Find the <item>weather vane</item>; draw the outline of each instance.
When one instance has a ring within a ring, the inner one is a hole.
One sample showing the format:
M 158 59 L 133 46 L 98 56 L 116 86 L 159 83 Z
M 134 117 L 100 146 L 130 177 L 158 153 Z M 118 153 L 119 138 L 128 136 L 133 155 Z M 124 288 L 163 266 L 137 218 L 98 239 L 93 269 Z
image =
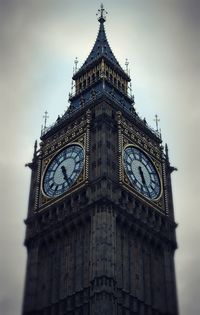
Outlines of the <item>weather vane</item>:
M 98 17 L 98 21 L 101 22 L 105 22 L 106 20 L 106 16 L 108 13 L 104 8 L 103 4 L 101 4 L 100 9 L 99 9 L 97 14 L 96 14 Z
M 160 120 L 158 117 L 157 113 L 155 116 L 154 122 L 155 120 L 156 126 L 156 131 L 158 131 L 158 124 Z
M 46 129 L 47 125 L 46 127 L 47 121 L 47 120 L 49 117 L 47 110 L 46 110 L 43 116 L 44 120 L 44 129 Z

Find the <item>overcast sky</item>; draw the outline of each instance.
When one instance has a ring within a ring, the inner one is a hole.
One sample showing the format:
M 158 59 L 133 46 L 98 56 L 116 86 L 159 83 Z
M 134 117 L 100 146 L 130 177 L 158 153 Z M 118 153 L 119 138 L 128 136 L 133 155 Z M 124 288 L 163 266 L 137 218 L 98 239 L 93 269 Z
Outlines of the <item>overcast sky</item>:
M 5 315 L 20 314 L 22 299 L 25 270 L 26 254 L 23 244 L 25 229 L 23 221 L 26 217 L 29 190 L 30 170 L 24 167 L 24 164 L 31 161 L 35 139 L 39 139 L 44 111 L 48 110 L 50 117 L 48 123 L 53 123 L 58 115 L 62 115 L 68 105 L 68 93 L 70 92 L 73 62 L 77 55 L 80 67 L 93 46 L 99 27 L 95 16 L 101 1 L 61 0 L 0 0 L 0 131 L 1 152 L 0 157 L 0 193 L 1 215 L 0 244 L 1 248 L 0 261 L 0 314 Z M 127 0 L 119 1 L 105 0 L 104 5 L 109 13 L 106 24 L 106 33 L 112 49 L 120 64 L 124 67 L 125 58 L 129 59 L 137 112 L 152 126 L 155 126 L 154 115 L 158 113 L 164 143 L 168 143 L 171 162 L 179 171 L 173 174 L 173 186 L 176 220 L 178 224 L 177 235 L 179 247 L 176 253 L 176 262 L 178 293 L 181 315 L 200 315 L 200 249 L 199 242 L 200 200 L 199 179 L 200 171 L 199 162 L 200 108 L 199 101 L 200 79 L 200 37 L 200 0 Z

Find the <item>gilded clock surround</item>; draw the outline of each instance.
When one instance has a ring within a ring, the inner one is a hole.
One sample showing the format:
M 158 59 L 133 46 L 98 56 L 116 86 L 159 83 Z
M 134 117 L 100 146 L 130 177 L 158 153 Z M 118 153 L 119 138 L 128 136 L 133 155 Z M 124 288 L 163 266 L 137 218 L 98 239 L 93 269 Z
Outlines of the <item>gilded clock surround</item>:
M 72 143 L 76 143 L 80 145 L 84 148 L 85 156 L 85 162 L 83 170 L 80 175 L 76 182 L 73 186 L 73 191 L 75 191 L 83 186 L 88 182 L 89 162 L 89 140 L 90 134 L 91 114 L 91 110 L 89 109 L 83 112 L 83 115 L 76 118 L 71 122 L 70 120 L 62 126 L 58 123 L 54 125 L 57 127 L 58 125 L 58 131 L 50 135 L 47 129 L 46 135 L 43 136 L 43 141 L 41 142 L 42 154 L 39 161 L 40 166 L 37 177 L 38 187 L 36 192 L 38 197 L 34 203 L 34 208 L 36 212 L 41 211 L 48 206 L 57 202 L 65 197 L 70 194 L 72 187 L 62 195 L 52 199 L 46 196 L 42 192 L 42 178 L 44 174 L 46 168 L 52 159 L 56 154 L 67 146 Z
M 163 211 L 167 212 L 165 199 L 164 194 L 163 172 L 162 157 L 162 148 L 159 143 L 150 139 L 148 135 L 141 131 L 134 125 L 129 122 L 129 120 L 124 117 L 121 112 L 117 112 L 116 117 L 118 125 L 118 131 L 119 153 L 119 179 L 122 184 L 127 190 L 136 195 L 139 199 L 143 200 L 147 204 L 152 205 L 157 208 L 158 211 Z M 142 195 L 134 188 L 125 172 L 123 162 L 123 152 L 126 147 L 130 145 L 136 147 L 145 152 L 145 154 L 149 157 L 156 169 L 160 179 L 161 191 L 159 196 L 155 199 L 150 199 L 146 198 Z
M 47 203 L 54 203 L 70 194 L 70 193 L 73 188 L 73 191 L 79 188 L 84 185 L 87 181 L 88 177 L 88 158 L 85 147 L 86 141 L 86 134 L 83 135 L 75 141 L 67 144 L 67 145 L 63 147 L 59 150 L 50 155 L 42 161 L 42 174 L 40 190 L 40 206 L 44 206 Z M 65 192 L 61 195 L 55 198 L 49 197 L 44 193 L 42 185 L 43 185 L 43 178 L 47 168 L 49 164 L 56 155 L 60 152 L 67 147 L 71 145 L 75 145 L 75 144 L 79 145 L 84 149 L 84 153 L 85 159 L 83 169 L 74 184 Z
M 146 156 L 149 160 L 155 169 L 158 177 L 160 186 L 160 190 L 158 196 L 155 198 L 149 198 L 143 194 L 141 192 L 140 194 L 146 198 L 151 201 L 155 201 L 159 200 L 162 194 L 162 184 L 161 175 L 160 173 L 161 169 L 159 163 L 152 159 L 152 157 L 150 157 L 148 153 L 143 150 L 138 146 L 131 143 L 125 145 L 123 149 L 122 156 L 122 161 L 123 159 L 123 155 L 126 149 L 132 147 L 132 148 L 136 148 Z M 125 170 L 125 166 L 123 162 L 123 170 L 124 178 L 124 182 L 129 184 L 135 191 L 138 191 L 131 182 L 130 179 L 127 174 Z
M 83 115 L 74 121 L 72 122 L 69 121 L 67 125 L 65 124 L 60 130 L 59 126 L 59 121 L 57 124 L 59 131 L 53 134 L 48 136 L 46 140 L 44 137 L 44 141 L 41 143 L 43 150 L 43 158 L 54 152 L 54 151 L 59 149 L 63 147 L 70 142 L 74 141 L 80 136 L 85 133 L 88 129 L 90 124 L 91 115 L 91 111 L 87 109 L 87 112 Z
M 75 184 L 79 182 L 79 177 L 82 176 L 82 172 L 84 171 L 85 157 L 85 151 L 84 147 L 80 144 L 76 142 L 71 142 L 73 143 L 70 143 L 55 153 L 51 159 L 48 163 L 46 167 L 42 176 L 41 184 L 41 188 L 42 194 L 46 197 L 50 199 L 52 198 L 56 198 L 56 196 L 50 196 L 45 192 L 44 187 L 44 182 L 46 174 L 48 170 L 48 169 L 55 158 L 56 157 L 62 152 L 68 148 L 72 146 L 76 146 L 76 145 L 82 148 L 83 152 L 84 161 L 83 164 L 83 169 L 81 169 L 80 173 L 77 178 L 69 187 L 65 192 L 64 190 L 62 194 L 61 192 L 58 196 L 60 196 L 64 194 L 72 188 L 72 186 L 77 185 Z

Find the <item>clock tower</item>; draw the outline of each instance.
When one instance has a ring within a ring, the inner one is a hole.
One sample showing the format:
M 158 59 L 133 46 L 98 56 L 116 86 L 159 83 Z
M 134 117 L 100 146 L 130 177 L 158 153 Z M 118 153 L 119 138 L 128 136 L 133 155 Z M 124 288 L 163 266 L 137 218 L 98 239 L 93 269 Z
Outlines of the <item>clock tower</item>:
M 32 170 L 28 212 L 26 223 L 25 245 L 27 249 L 27 263 L 23 310 L 23 315 L 126 315 L 130 314 L 141 315 L 178 315 L 174 261 L 174 253 L 177 248 L 171 182 L 171 174 L 174 169 L 169 162 L 167 145 L 164 151 L 159 133 L 148 126 L 147 122 L 138 116 L 134 108 L 134 97 L 129 93 L 130 79 L 128 72 L 122 69 L 112 51 L 107 40 L 104 26 L 106 19 L 106 12 L 101 5 L 98 20 L 100 24 L 98 35 L 91 52 L 81 68 L 73 74 L 74 93 L 70 94 L 70 106 L 62 117 L 58 118 L 54 125 L 43 129 L 39 149 L 35 143 L 33 159 L 28 165 Z

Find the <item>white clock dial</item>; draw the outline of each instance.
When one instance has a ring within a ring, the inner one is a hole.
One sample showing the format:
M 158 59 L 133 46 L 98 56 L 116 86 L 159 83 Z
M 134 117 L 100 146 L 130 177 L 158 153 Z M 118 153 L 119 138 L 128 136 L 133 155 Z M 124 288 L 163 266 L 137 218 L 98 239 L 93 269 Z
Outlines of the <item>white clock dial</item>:
M 81 172 L 83 168 L 84 162 L 84 152 L 83 148 L 79 145 L 71 145 L 67 147 L 57 154 L 52 160 L 46 169 L 43 181 L 43 190 L 46 195 L 50 197 L 54 197 L 58 196 L 62 194 L 66 191 L 74 184 Z
M 133 146 L 128 146 L 124 151 L 123 158 L 123 162 L 126 173 L 131 183 L 136 189 L 138 191 L 146 197 L 150 199 L 156 199 L 160 195 L 161 189 L 160 181 L 159 176 L 155 167 L 153 163 L 142 150 Z

